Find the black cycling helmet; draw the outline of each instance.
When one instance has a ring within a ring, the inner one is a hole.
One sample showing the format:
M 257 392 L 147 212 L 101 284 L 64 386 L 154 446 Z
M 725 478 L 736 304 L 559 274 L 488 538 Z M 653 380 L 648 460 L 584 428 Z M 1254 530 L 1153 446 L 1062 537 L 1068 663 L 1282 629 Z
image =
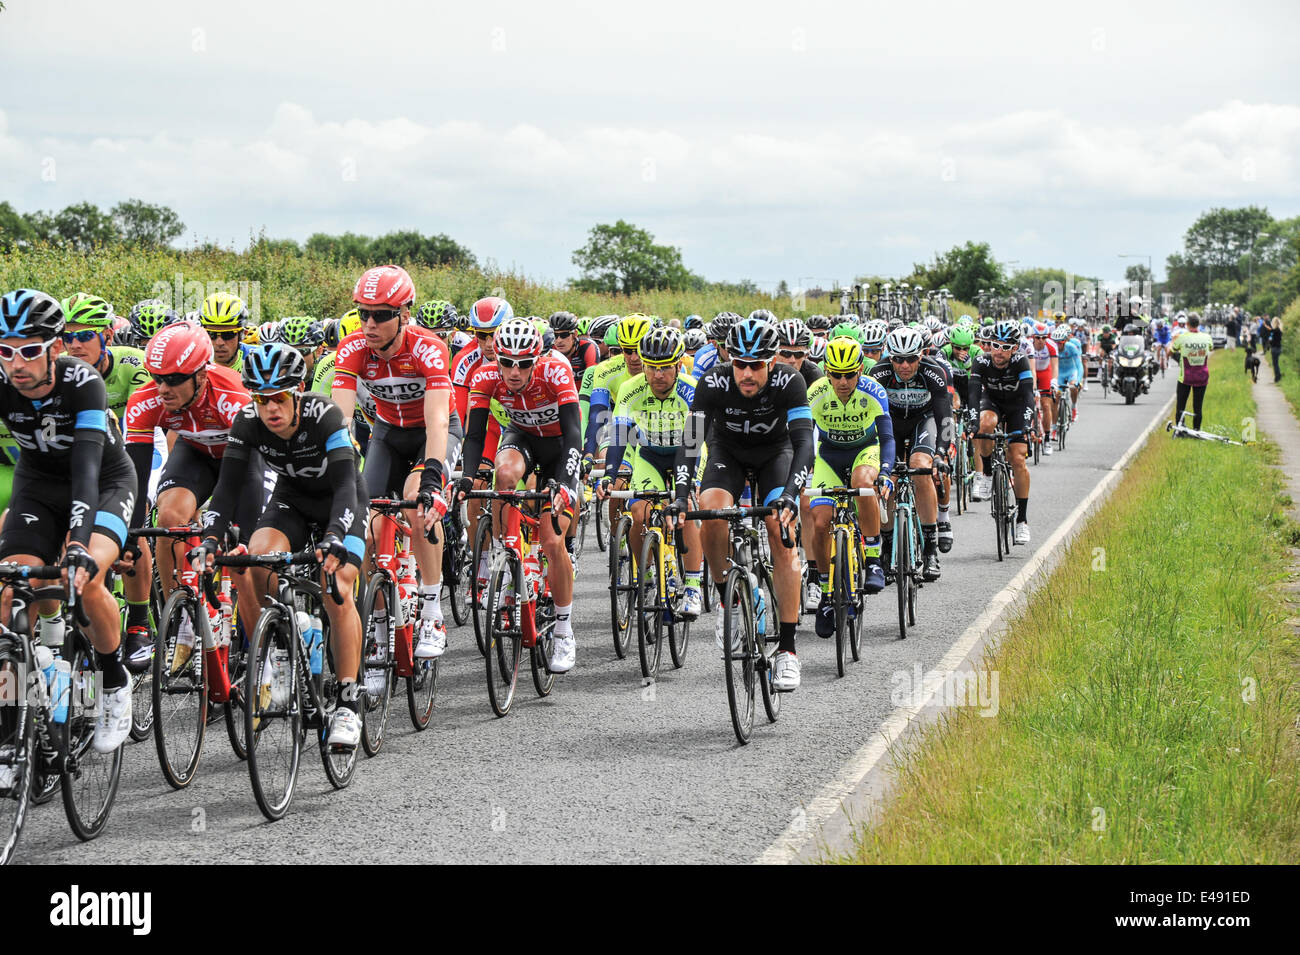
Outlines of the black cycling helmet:
M 734 324 L 727 333 L 726 350 L 733 360 L 738 359 L 755 361 L 772 359 L 778 348 L 778 334 L 772 323 L 751 317 Z
M 576 332 L 578 329 L 578 319 L 573 313 L 566 311 L 558 311 L 551 314 L 548 320 L 549 327 L 556 332 Z
M 780 345 L 784 347 L 805 349 L 809 346 L 812 336 L 808 327 L 801 319 L 792 318 L 780 322 L 776 324 Z
M 680 331 L 670 326 L 661 325 L 646 333 L 639 342 L 638 351 L 643 364 L 650 366 L 666 366 L 675 364 L 681 359 L 685 351 L 684 339 Z
M 288 345 L 277 342 L 252 347 L 245 352 L 243 360 L 242 381 L 245 388 L 251 393 L 272 393 L 294 389 L 306 379 L 306 364 L 298 350 Z
M 0 300 L 0 338 L 14 338 L 37 337 L 47 341 L 60 335 L 65 325 L 64 313 L 58 300 L 43 292 L 31 289 L 18 289 L 5 294 Z
M 686 316 L 683 322 L 683 327 L 685 331 L 689 331 L 697 329 L 703 329 L 705 323 L 702 317 L 697 314 L 691 314 Z
M 724 311 L 717 314 L 706 328 L 706 333 L 710 340 L 716 342 L 725 342 L 731 328 L 743 319 L 736 313 Z
M 815 331 L 828 331 L 833 327 L 834 323 L 831 318 L 825 315 L 817 314 L 809 317 L 805 323 L 810 330 Z

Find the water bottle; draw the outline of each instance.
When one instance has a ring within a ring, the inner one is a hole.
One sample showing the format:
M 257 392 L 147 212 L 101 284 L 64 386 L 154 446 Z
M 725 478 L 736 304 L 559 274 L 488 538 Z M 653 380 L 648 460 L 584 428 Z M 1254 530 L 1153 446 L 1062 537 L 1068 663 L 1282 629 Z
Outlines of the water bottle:
M 43 675 L 43 682 L 42 687 L 47 690 L 54 685 L 55 673 L 55 656 L 51 649 L 38 643 L 34 648 L 35 666 Z
M 765 598 L 762 590 L 755 588 L 755 610 L 756 628 L 759 638 L 766 639 L 766 620 L 765 613 L 766 609 Z
M 71 665 L 69 661 L 56 658 L 53 663 L 53 675 L 51 681 L 52 718 L 55 723 L 62 724 L 66 722 L 68 713 L 71 687 Z
M 523 558 L 524 575 L 528 586 L 528 591 L 534 598 L 540 593 L 541 585 L 541 572 L 540 563 L 535 553 L 530 553 Z
M 308 643 L 310 655 L 310 670 L 314 677 L 322 672 L 323 652 L 323 642 L 322 623 L 319 616 L 313 615 L 310 618 L 310 628 L 308 638 Z

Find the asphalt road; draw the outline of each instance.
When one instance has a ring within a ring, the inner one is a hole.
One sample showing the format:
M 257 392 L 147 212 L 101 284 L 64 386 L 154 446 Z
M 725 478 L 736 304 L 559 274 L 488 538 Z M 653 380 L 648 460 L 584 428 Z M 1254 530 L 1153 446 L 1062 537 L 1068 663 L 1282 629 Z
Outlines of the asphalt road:
M 767 724 L 760 705 L 751 744 L 738 747 L 730 723 L 721 663 L 713 647 L 711 615 L 696 623 L 685 668 L 673 670 L 666 651 L 660 683 L 643 688 L 635 653 L 617 661 L 611 642 L 605 556 L 590 542 L 579 568 L 575 621 L 578 643 L 577 669 L 559 678 L 552 696 L 539 700 L 524 672 L 515 706 L 505 719 L 493 716 L 471 624 L 454 630 L 440 670 L 438 706 L 428 732 L 413 732 L 402 697 L 395 698 L 386 747 L 377 759 L 364 759 L 349 790 L 332 790 L 314 749 L 305 750 L 297 795 L 286 819 L 268 824 L 255 806 L 245 766 L 230 750 L 221 721 L 210 726 L 199 776 L 187 790 L 173 792 L 162 779 L 152 741 L 128 745 L 121 788 L 107 831 L 88 845 L 73 837 L 57 799 L 30 814 L 15 861 L 125 864 L 159 862 L 749 862 L 767 847 L 894 707 L 890 692 L 935 664 L 994 594 L 1014 576 L 1032 548 L 1016 547 L 1005 562 L 996 562 L 987 503 L 954 520 L 955 546 L 942 560 L 943 577 L 920 593 L 917 627 L 905 642 L 898 640 L 892 588 L 875 598 L 866 623 L 862 660 L 837 679 L 833 642 L 816 639 L 807 616 L 799 630 L 802 688 L 786 698 L 779 723 Z M 1033 469 L 1029 518 L 1035 541 L 1043 541 L 1116 461 L 1175 388 L 1172 374 L 1130 408 L 1113 396 L 1104 403 L 1096 386 L 1082 396 L 1080 417 L 1066 450 Z

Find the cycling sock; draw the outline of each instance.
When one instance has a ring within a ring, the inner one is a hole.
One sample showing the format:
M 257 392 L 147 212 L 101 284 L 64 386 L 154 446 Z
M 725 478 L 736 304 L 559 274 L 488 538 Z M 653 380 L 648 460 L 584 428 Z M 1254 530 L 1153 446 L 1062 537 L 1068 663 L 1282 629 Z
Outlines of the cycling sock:
M 892 561 L 893 549 L 893 535 L 892 531 L 883 531 L 881 536 L 882 544 L 882 552 L 887 551 L 890 553 Z
M 419 589 L 419 594 L 421 598 L 421 611 L 420 616 L 422 620 L 437 619 L 440 615 L 439 608 L 440 587 L 423 585 Z
M 355 713 L 358 711 L 358 700 L 360 693 L 360 686 L 355 680 L 345 680 L 340 682 L 339 693 L 339 707 L 348 709 Z
M 101 671 L 103 689 L 107 691 L 115 690 L 125 686 L 129 683 L 129 676 L 121 660 L 120 648 L 106 654 L 96 650 L 95 654 L 97 668 Z
M 702 590 L 702 570 L 695 572 L 687 572 L 685 576 L 685 587 L 689 589 L 692 588 L 698 590 Z
M 924 544 L 924 552 L 928 554 L 937 551 L 937 525 L 933 524 L 923 524 L 922 528 Z
M 784 651 L 795 654 L 795 639 L 796 623 L 780 622 L 780 634 L 778 646 L 778 652 Z
M 881 538 L 878 534 L 877 536 L 865 538 L 864 550 L 867 557 L 879 559 L 881 555 Z
M 565 538 L 565 544 L 566 550 L 571 560 L 574 558 L 575 544 L 575 539 L 572 535 Z
M 146 627 L 148 623 L 149 604 L 147 600 L 138 602 L 128 600 L 127 605 L 128 609 L 127 622 L 127 627 Z
M 991 457 L 987 456 L 981 456 L 982 468 L 982 475 L 992 477 Z
M 1027 522 L 1027 510 L 1029 499 L 1027 498 L 1017 498 L 1017 520 L 1020 522 Z
M 54 615 L 47 616 L 43 614 L 38 614 L 37 633 L 38 641 L 47 646 L 61 646 L 64 641 L 66 626 L 62 616 L 56 612 Z
M 938 507 L 938 521 L 944 523 L 950 522 L 949 511 L 949 507 Z
M 810 583 L 816 585 L 821 584 L 822 582 L 821 576 L 814 562 L 808 561 L 808 578 Z
M 555 629 L 556 635 L 561 635 L 572 636 L 571 619 L 572 603 L 565 605 L 555 605 L 556 618 Z
M 722 600 L 724 592 L 724 584 L 714 582 L 714 587 L 720 604 Z
M 832 590 L 832 582 L 829 574 L 827 577 L 820 581 L 820 588 L 823 595 L 829 595 Z

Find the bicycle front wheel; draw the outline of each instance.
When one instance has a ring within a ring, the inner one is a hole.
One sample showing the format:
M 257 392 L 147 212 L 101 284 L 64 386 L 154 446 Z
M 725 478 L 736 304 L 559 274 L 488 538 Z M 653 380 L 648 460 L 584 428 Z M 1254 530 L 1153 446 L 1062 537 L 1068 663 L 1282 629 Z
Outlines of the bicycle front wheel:
M 665 634 L 664 617 L 671 613 L 667 598 L 667 581 L 662 580 L 660 534 L 658 528 L 646 530 L 641 552 L 640 573 L 636 590 L 638 651 L 643 679 L 657 681 Z
M 32 671 L 20 637 L 13 640 L 0 638 L 0 865 L 7 865 L 12 858 L 24 824 L 31 796 L 36 764 L 34 714 L 25 691 L 24 675 Z
M 512 551 L 504 550 L 495 555 L 490 572 L 485 606 L 488 631 L 488 645 L 485 652 L 487 684 L 490 705 L 497 716 L 502 717 L 508 713 L 515 694 L 522 646 L 521 605 L 519 598 L 523 585 L 521 561 Z
M 98 753 L 92 745 L 97 707 L 107 703 L 100 698 L 99 673 L 88 643 L 75 629 L 69 628 L 64 647 L 64 659 L 72 661 L 71 688 L 66 722 L 59 727 L 61 739 L 60 751 L 63 761 L 61 775 L 63 802 L 70 826 L 79 839 L 86 841 L 96 838 L 105 828 L 119 786 L 123 752 L 121 745 L 108 754 Z
M 723 592 L 723 602 L 718 612 L 723 614 L 723 654 L 728 700 L 733 728 L 739 744 L 747 744 L 752 732 L 755 709 L 755 669 L 753 661 L 756 653 L 752 593 L 746 572 L 733 567 L 728 573 Z
M 837 676 L 844 677 L 846 668 L 846 656 L 853 655 L 847 645 L 852 640 L 850 614 L 850 607 L 852 598 L 849 568 L 849 543 L 847 531 L 839 528 L 834 535 L 833 545 L 835 549 L 831 561 L 834 609 Z
M 907 635 L 907 612 L 908 590 L 911 583 L 910 524 L 911 519 L 910 505 L 896 507 L 894 519 L 895 530 L 893 541 L 896 594 L 900 639 L 905 639 Z
M 448 524 L 444 524 L 445 541 L 443 563 L 444 570 L 443 581 L 456 626 L 463 626 L 468 618 L 467 594 L 470 581 L 466 566 L 469 560 L 465 544 L 460 538 L 463 529 L 457 520 Z M 455 539 L 450 538 L 452 533 L 456 535 Z
M 381 570 L 371 575 L 366 587 L 361 606 L 363 681 L 366 688 L 364 730 L 362 736 L 363 749 L 368 756 L 375 756 L 383 746 L 396 677 L 391 649 L 392 645 L 392 628 L 395 624 L 398 608 L 395 585 L 386 572 Z
M 485 610 L 486 577 L 480 582 L 478 569 L 484 565 L 484 557 L 489 553 L 491 528 L 491 520 L 489 515 L 485 513 L 480 517 L 476 531 L 469 572 L 471 584 L 470 595 L 470 608 L 473 618 L 476 640 L 480 653 L 486 655 L 489 637 L 490 621 Z
M 782 695 L 773 687 L 774 669 L 772 663 L 779 640 L 780 622 L 780 609 L 769 563 L 764 562 L 758 571 L 760 600 L 755 608 L 755 632 L 756 654 L 753 666 L 756 679 L 761 688 L 764 707 L 769 722 L 776 722 L 780 714 Z
M 620 517 L 611 538 L 609 554 L 611 617 L 614 646 L 618 660 L 625 658 L 629 650 L 631 635 L 632 614 L 636 598 L 637 581 L 630 539 L 631 518 L 625 514 Z
M 555 614 L 553 600 L 544 596 L 524 606 L 523 612 L 534 614 L 535 626 L 537 637 L 535 645 L 530 648 L 530 664 L 534 685 L 539 697 L 547 697 L 554 687 L 555 673 L 551 671 L 549 664 L 554 654 L 554 636 Z
M 304 739 L 302 716 L 302 689 L 298 674 L 298 640 L 287 617 L 278 608 L 269 608 L 261 614 L 249 644 L 248 658 L 250 662 L 245 674 L 245 735 L 248 742 L 248 768 L 254 796 L 263 814 L 273 822 L 283 817 L 293 798 Z
M 324 635 L 325 652 L 325 664 L 319 677 L 315 678 L 320 689 L 320 725 L 318 729 L 318 741 L 321 758 L 327 778 L 336 790 L 346 788 L 350 783 L 356 770 L 358 747 L 333 746 L 328 742 L 333 714 L 337 711 L 343 676 L 363 677 L 363 673 L 339 674 L 336 662 L 330 649 L 330 635 L 327 629 Z M 363 693 L 357 716 L 362 722 L 362 739 L 366 736 L 365 726 L 366 716 Z M 309 671 L 305 670 L 300 676 L 301 680 L 308 679 Z M 317 607 L 317 612 L 323 611 L 322 607 Z M 304 697 L 308 694 L 304 688 Z
M 164 606 L 161 623 L 156 632 L 152 681 L 155 741 L 161 769 L 168 784 L 177 790 L 186 787 L 193 779 L 201 756 L 209 705 L 208 685 L 203 667 L 204 659 L 198 614 L 207 612 L 187 588 L 180 588 L 173 593 Z

